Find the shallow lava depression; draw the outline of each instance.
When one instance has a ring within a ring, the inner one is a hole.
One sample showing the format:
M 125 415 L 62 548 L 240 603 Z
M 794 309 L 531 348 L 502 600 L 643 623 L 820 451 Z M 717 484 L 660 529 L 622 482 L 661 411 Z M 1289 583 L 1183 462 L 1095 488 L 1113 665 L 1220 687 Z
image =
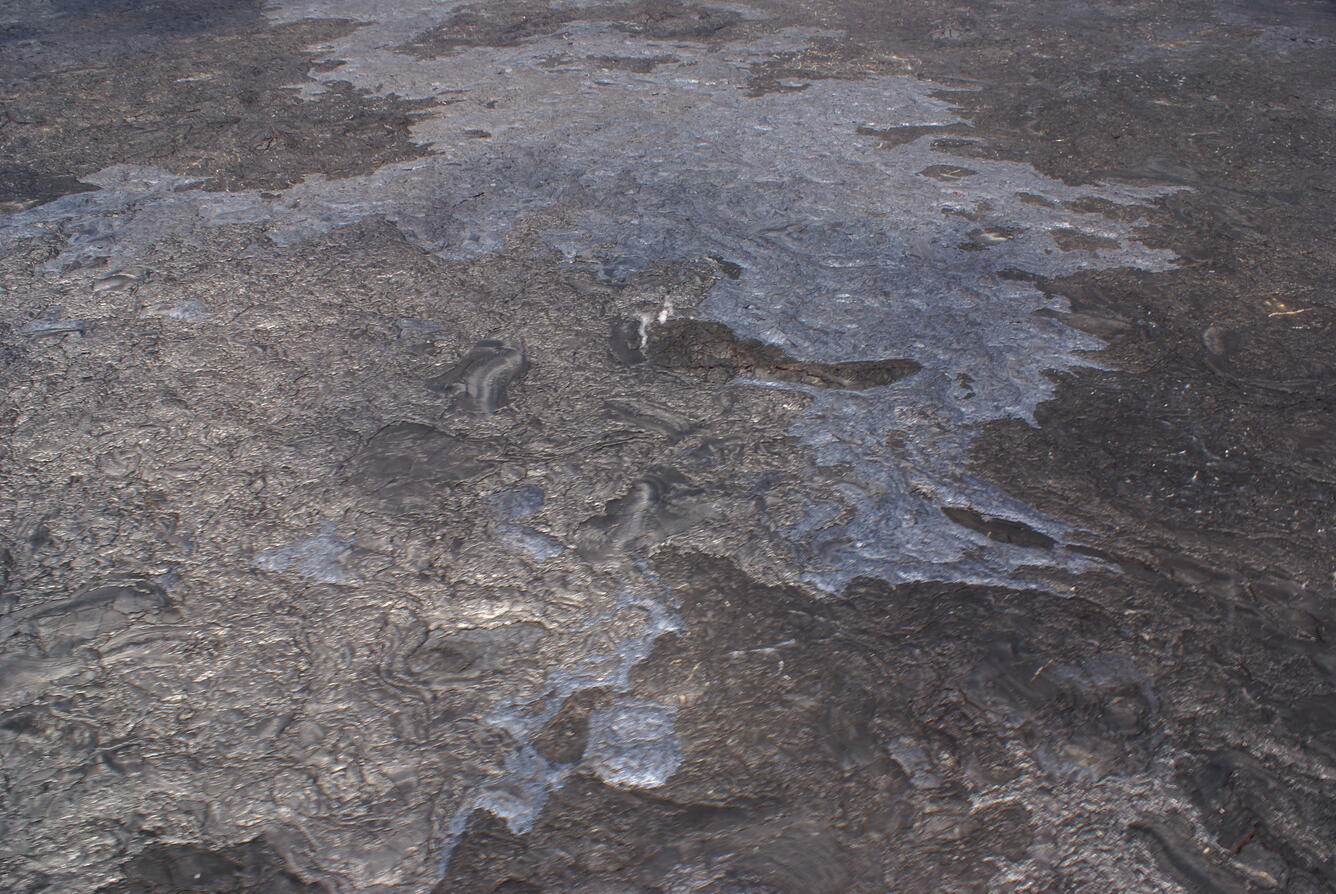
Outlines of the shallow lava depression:
M 0 11 L 0 470 L 0 887 L 17 893 L 800 894 L 959 892 L 1320 892 L 1336 890 L 1336 566 L 1332 245 L 1336 245 L 1336 7 L 1326 0 L 1050 0 L 755 0 L 297 0 L 155 3 L 14 0 Z

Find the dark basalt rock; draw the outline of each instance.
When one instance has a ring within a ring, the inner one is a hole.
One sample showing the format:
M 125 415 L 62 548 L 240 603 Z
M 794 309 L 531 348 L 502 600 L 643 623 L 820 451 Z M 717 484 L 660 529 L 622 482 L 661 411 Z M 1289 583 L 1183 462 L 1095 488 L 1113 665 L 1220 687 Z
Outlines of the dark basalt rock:
M 641 35 L 657 40 L 679 40 L 702 39 L 712 36 L 740 22 L 743 16 L 734 11 L 669 1 L 657 4 L 645 3 L 633 19 L 620 25 L 621 29 L 633 34 Z
M 1149 820 L 1132 824 L 1129 828 L 1129 836 L 1140 841 L 1166 873 L 1180 883 L 1187 891 L 1217 894 L 1248 894 L 1259 889 L 1249 885 L 1241 879 L 1231 876 L 1213 860 L 1209 852 L 1203 853 L 1186 831 L 1176 828 L 1180 823 Z
M 918 372 L 922 367 L 912 360 L 896 359 L 826 363 L 793 359 L 779 348 L 753 339 L 739 338 L 725 325 L 709 321 L 682 319 L 658 324 L 649 329 L 644 353 L 649 361 L 657 365 L 715 382 L 725 382 L 737 376 L 788 382 L 810 386 L 859 390 L 887 385 Z
M 317 99 L 302 98 L 288 86 L 304 79 L 316 56 L 302 48 L 352 26 L 322 21 L 271 30 L 255 0 L 182 0 L 164 3 L 109 3 L 78 0 L 67 15 L 35 24 L 39 32 L 27 46 L 8 45 L 0 54 L 0 77 L 5 95 L 0 120 L 0 143 L 5 161 L 22 162 L 0 168 L 0 212 L 17 210 L 90 188 L 78 179 L 118 163 L 150 163 L 203 180 L 209 189 L 287 188 L 312 172 L 341 178 L 424 154 L 410 139 L 409 130 L 425 103 L 370 96 L 345 84 L 334 85 Z
M 492 466 L 493 462 L 483 456 L 487 445 L 483 442 L 458 438 L 424 424 L 401 422 L 388 425 L 375 434 L 345 467 L 344 474 L 351 484 L 388 506 L 400 509 L 428 509 L 437 502 L 440 490 L 477 476 Z
M 985 516 L 974 510 L 964 507 L 942 507 L 942 513 L 957 524 L 983 534 L 991 540 L 1027 547 L 1043 549 L 1052 549 L 1057 541 L 1022 522 L 1007 519 Z
M 0 212 L 13 212 L 32 207 L 68 194 L 94 190 L 94 186 L 80 182 L 77 178 L 67 175 L 47 173 L 23 166 L 3 165 L 0 169 Z
M 1214 3 L 847 0 L 740 7 L 708 0 L 363 4 L 357 20 L 301 19 L 303 3 L 244 0 L 14 0 L 0 24 L 0 194 L 0 274 L 9 313 L 0 315 L 1 412 L 0 581 L 0 891 L 28 894 L 311 894 L 310 877 L 344 890 L 498 893 L 858 894 L 985 891 L 1336 891 L 1336 526 L 1335 284 L 1336 105 L 1330 99 L 1336 3 L 1241 0 Z M 638 788 L 610 762 L 613 725 L 674 752 L 672 773 Z M 724 324 L 636 315 L 669 302 Z M 173 188 L 157 168 L 230 196 Z M 278 545 L 247 562 L 256 531 Z M 295 539 L 326 517 L 339 531 Z
M 742 22 L 742 16 L 734 11 L 670 0 L 645 0 L 632 4 L 591 4 L 587 6 L 554 7 L 526 1 L 503 6 L 483 5 L 465 7 L 443 24 L 420 35 L 399 49 L 422 58 L 435 58 L 475 47 L 513 47 L 546 35 L 557 33 L 579 22 L 615 22 L 617 30 L 655 40 L 704 40 L 715 36 Z M 651 69 L 655 57 L 650 57 Z
M 624 551 L 633 551 L 654 545 L 685 529 L 703 513 L 696 499 L 700 493 L 685 476 L 668 467 L 653 467 L 631 484 L 626 496 L 607 502 L 604 513 L 585 522 L 580 533 L 580 553 L 590 560 L 606 559 Z
M 328 891 L 324 886 L 305 882 L 287 869 L 281 856 L 267 843 L 258 839 L 215 850 L 195 844 L 153 844 L 124 864 L 125 881 L 99 888 L 97 894 L 241 894 L 323 894 Z
M 457 363 L 427 382 L 428 389 L 446 396 L 452 409 L 470 413 L 489 415 L 509 403 L 509 388 L 520 383 L 531 366 L 523 347 L 510 347 L 499 341 L 485 340 L 479 342 Z
M 561 764 L 575 763 L 583 756 L 588 741 L 590 713 L 608 700 L 604 690 L 585 690 L 568 697 L 562 707 L 544 726 L 534 740 L 534 748 L 549 761 Z
M 613 356 L 618 362 L 627 365 L 637 365 L 646 361 L 642 343 L 644 339 L 641 321 L 634 319 L 620 319 L 612 322 L 610 329 L 610 349 Z
M 173 618 L 179 617 L 162 587 L 147 581 L 132 581 L 93 587 L 82 591 L 68 598 L 54 601 L 9 615 L 0 621 L 0 645 L 16 635 L 35 641 L 44 657 L 64 657 L 85 643 L 97 637 L 129 626 L 141 618 L 166 614 Z

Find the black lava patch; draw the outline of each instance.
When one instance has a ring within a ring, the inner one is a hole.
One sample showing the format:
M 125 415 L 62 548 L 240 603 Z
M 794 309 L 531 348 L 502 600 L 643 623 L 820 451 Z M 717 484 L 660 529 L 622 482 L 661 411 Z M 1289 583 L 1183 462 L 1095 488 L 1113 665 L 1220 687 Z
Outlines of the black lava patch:
M 794 359 L 779 348 L 753 339 L 738 338 L 726 325 L 707 321 L 685 319 L 669 321 L 649 329 L 645 351 L 648 360 L 656 365 L 715 382 L 724 382 L 739 376 L 820 387 L 859 390 L 888 385 L 921 370 L 919 363 L 905 359 L 892 359 L 827 363 Z

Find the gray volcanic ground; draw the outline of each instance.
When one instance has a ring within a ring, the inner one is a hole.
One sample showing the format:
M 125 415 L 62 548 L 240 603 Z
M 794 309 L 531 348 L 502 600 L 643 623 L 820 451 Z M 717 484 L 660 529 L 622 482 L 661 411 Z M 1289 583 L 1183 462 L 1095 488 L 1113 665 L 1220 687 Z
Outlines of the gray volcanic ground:
M 1329 1 L 757 0 L 274 0 L 13 0 L 0 10 L 0 471 L 0 887 L 17 893 L 800 894 L 955 892 L 1336 892 L 1336 354 L 1336 6 Z

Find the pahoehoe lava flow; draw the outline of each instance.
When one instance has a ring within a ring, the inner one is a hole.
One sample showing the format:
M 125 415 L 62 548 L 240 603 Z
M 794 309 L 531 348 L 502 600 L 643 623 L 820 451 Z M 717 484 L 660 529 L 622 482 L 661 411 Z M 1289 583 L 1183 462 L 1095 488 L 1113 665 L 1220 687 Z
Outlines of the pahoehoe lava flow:
M 168 0 L 12 0 L 0 13 L 0 723 L 0 888 L 25 894 L 559 894 L 917 894 L 929 892 L 1336 892 L 1336 536 L 1335 362 L 1336 228 L 1336 10 L 1327 0 L 747 0 Z

